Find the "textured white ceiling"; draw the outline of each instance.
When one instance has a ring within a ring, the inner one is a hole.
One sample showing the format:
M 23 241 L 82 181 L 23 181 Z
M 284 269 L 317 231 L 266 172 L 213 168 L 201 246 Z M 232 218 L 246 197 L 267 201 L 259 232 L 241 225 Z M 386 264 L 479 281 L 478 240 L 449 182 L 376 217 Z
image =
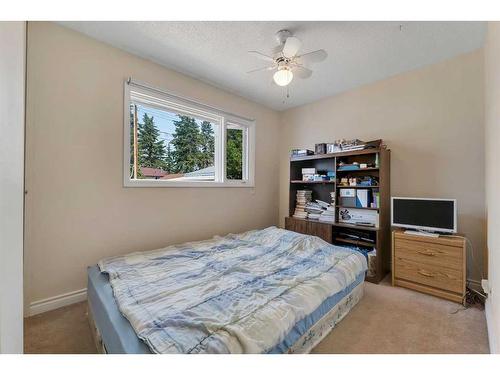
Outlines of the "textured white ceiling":
M 446 59 L 482 47 L 486 24 L 482 22 L 246 22 L 164 22 L 61 22 L 59 23 L 99 40 L 161 64 L 165 66 L 277 110 L 281 110 L 312 102 L 356 87 Z M 305 80 L 294 79 L 289 88 L 290 97 L 284 101 L 285 90 L 272 84 L 272 72 L 262 72 L 249 75 L 246 71 L 265 66 L 265 63 L 248 54 L 248 50 L 257 50 L 267 54 L 277 45 L 274 35 L 280 29 L 289 29 L 304 42 L 301 53 L 324 48 L 329 56 L 324 62 L 311 66 L 314 72 L 311 78 Z

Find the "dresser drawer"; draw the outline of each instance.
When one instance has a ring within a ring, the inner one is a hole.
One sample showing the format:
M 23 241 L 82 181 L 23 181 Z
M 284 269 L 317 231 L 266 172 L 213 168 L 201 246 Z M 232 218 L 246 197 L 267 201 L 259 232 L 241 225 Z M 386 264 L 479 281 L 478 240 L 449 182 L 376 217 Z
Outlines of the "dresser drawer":
M 416 262 L 396 255 L 394 261 L 395 261 L 394 268 L 395 278 L 416 282 L 421 284 L 462 294 L 464 286 L 463 274 L 462 270 L 458 270 L 430 264 L 424 264 L 421 262 Z
M 396 238 L 395 241 L 395 247 L 398 258 L 404 259 L 426 265 L 449 268 L 460 271 L 462 271 L 464 266 L 463 252 L 463 248 L 433 243 L 407 240 Z

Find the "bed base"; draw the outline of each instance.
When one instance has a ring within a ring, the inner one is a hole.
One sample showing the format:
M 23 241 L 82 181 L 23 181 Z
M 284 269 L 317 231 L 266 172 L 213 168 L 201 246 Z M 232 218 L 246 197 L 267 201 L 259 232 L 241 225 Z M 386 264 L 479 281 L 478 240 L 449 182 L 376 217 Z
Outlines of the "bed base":
M 358 285 L 332 309 L 316 323 L 289 348 L 288 354 L 308 354 L 321 342 L 323 338 L 331 332 L 334 328 L 350 311 L 361 299 L 364 293 L 364 282 Z M 89 300 L 87 311 L 88 319 L 96 349 L 98 354 L 108 354 L 101 335 L 92 315 L 92 311 Z
M 90 306 L 90 302 L 87 298 L 87 315 L 90 328 L 93 340 L 98 354 L 108 354 L 100 332 L 97 326 L 93 317 L 92 310 Z
M 358 285 L 347 295 L 341 300 L 327 313 L 318 321 L 288 349 L 288 354 L 309 354 L 334 328 L 351 310 L 362 298 L 364 294 L 364 281 Z

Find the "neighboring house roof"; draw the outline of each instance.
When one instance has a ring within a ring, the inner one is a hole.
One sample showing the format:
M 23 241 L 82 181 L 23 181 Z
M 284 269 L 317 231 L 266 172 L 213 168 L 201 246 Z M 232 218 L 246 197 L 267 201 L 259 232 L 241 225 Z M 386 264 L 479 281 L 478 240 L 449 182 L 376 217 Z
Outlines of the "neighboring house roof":
M 173 180 L 182 181 L 187 181 L 191 180 L 200 181 L 215 181 L 215 166 L 210 167 L 204 168 L 199 170 L 178 175 L 170 175 L 173 177 L 163 177 L 163 179 L 168 178 Z
M 144 177 L 151 178 L 174 180 L 215 180 L 215 167 L 211 166 L 206 168 L 184 174 L 180 173 L 176 174 L 176 173 L 171 174 L 159 168 L 141 167 L 141 172 Z
M 185 177 L 214 177 L 215 175 L 215 168 L 214 166 L 210 166 L 210 167 L 187 173 L 184 174 Z
M 167 174 L 164 176 L 160 178 L 162 179 L 175 179 L 180 178 L 184 176 L 182 173 L 174 173 L 172 174 Z
M 142 175 L 146 177 L 159 177 L 161 178 L 168 174 L 167 173 L 167 172 L 162 170 L 162 169 L 157 168 L 143 167 L 142 166 L 140 167 Z

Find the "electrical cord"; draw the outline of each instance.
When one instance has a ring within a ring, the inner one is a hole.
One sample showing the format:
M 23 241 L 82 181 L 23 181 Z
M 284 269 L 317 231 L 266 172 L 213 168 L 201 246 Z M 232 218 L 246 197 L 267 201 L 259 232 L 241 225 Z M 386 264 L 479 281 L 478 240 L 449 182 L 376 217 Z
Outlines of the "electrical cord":
M 469 251 L 468 255 L 466 250 L 466 256 L 471 259 L 471 262 L 473 267 L 478 274 L 481 275 L 481 270 L 479 269 L 474 256 L 473 246 L 471 241 L 466 237 L 457 235 L 442 235 L 443 237 L 464 239 L 465 240 L 467 245 L 466 249 L 470 249 L 470 253 Z M 485 299 L 487 297 L 483 294 L 477 291 L 474 291 L 482 295 Z M 466 281 L 469 282 L 469 280 Z
M 455 314 L 459 312 L 467 309 L 472 306 L 478 306 L 478 305 L 482 307 L 487 296 L 479 291 L 472 289 L 469 285 L 470 283 L 468 279 L 466 281 L 466 294 L 464 298 L 464 307 L 456 310 L 449 314 Z M 442 235 L 443 237 L 464 239 L 466 243 L 466 255 L 470 257 L 472 265 L 479 275 L 481 275 L 481 271 L 479 269 L 474 256 L 473 246 L 471 241 L 467 237 L 456 235 Z M 471 249 L 468 254 L 467 249 Z

